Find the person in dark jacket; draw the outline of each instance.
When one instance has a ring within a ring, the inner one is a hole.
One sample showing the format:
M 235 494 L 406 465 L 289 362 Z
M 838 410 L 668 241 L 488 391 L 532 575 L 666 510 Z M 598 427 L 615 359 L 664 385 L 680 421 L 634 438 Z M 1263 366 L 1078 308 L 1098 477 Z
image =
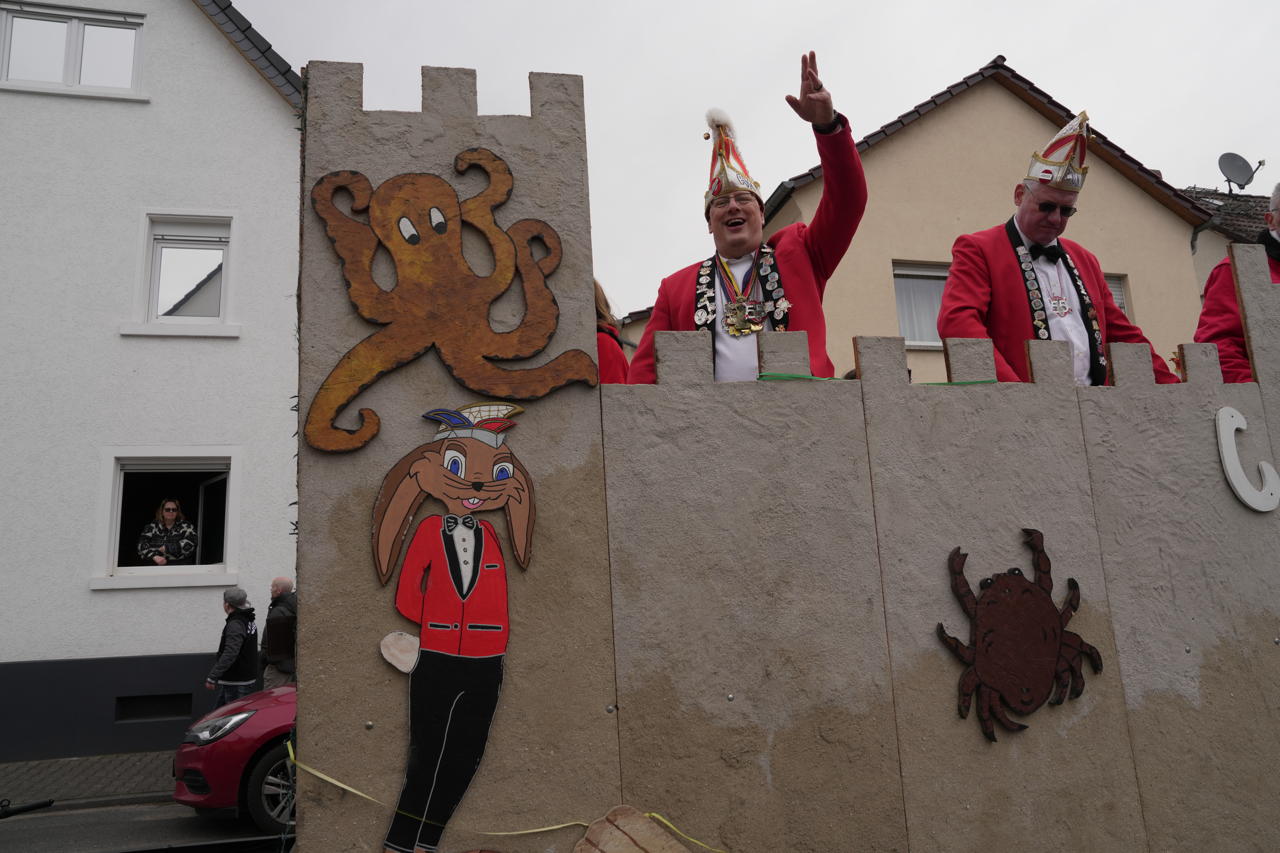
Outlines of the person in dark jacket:
M 197 534 L 194 526 L 183 515 L 179 501 L 175 498 L 164 498 L 156 509 L 154 520 L 145 526 L 138 539 L 137 552 L 144 565 L 184 565 L 193 563 L 197 546 Z
M 297 600 L 292 580 L 286 577 L 276 577 L 271 584 L 271 601 L 262 634 L 261 656 L 262 660 L 264 689 L 270 689 L 295 681 L 295 651 Z
M 220 642 L 217 659 L 206 680 L 206 689 L 217 690 L 214 707 L 219 707 L 243 697 L 254 691 L 258 670 L 258 654 L 257 629 L 254 610 L 247 600 L 247 593 L 238 586 L 223 591 L 224 609 L 227 615 Z

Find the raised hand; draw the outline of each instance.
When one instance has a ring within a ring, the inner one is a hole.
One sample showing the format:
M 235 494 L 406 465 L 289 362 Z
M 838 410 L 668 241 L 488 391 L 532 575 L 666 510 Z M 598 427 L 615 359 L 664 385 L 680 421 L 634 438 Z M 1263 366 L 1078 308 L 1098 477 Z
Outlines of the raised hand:
M 813 124 L 826 126 L 835 120 L 836 113 L 833 106 L 831 94 L 824 86 L 818 75 L 816 54 L 812 51 L 801 56 L 801 70 L 800 91 L 798 96 L 786 95 L 786 101 L 800 118 Z

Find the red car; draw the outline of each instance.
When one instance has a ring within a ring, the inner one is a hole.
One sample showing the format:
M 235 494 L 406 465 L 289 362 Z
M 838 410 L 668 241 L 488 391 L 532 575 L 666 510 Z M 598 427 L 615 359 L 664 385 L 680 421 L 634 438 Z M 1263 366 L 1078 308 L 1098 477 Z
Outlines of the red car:
M 264 833 L 275 835 L 291 830 L 294 822 L 294 771 L 288 760 L 287 743 L 294 726 L 296 711 L 296 686 L 291 684 L 257 693 L 218 708 L 195 723 L 186 733 L 174 760 L 175 800 L 203 812 L 230 811 L 249 816 Z

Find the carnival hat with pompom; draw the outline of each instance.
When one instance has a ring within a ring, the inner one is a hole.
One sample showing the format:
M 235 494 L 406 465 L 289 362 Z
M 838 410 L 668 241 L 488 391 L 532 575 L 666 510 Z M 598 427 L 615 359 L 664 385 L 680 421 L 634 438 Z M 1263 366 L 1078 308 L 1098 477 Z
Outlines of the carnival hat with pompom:
M 752 179 L 736 145 L 734 128 L 730 119 L 722 110 L 713 109 L 707 111 L 706 118 L 711 133 L 704 134 L 704 138 L 714 139 L 710 165 L 709 185 L 704 198 L 704 210 L 708 209 L 715 198 L 746 190 L 761 199 L 759 183 Z

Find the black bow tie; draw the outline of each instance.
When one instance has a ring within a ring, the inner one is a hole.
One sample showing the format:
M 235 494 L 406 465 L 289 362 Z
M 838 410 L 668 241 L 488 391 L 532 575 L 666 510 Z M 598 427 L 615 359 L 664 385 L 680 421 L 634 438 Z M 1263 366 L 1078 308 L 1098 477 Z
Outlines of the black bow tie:
M 1055 263 L 1064 259 L 1065 253 L 1058 244 L 1046 246 L 1034 243 L 1030 246 L 1029 251 L 1033 260 L 1044 257 Z
M 450 514 L 445 516 L 445 529 L 446 533 L 452 533 L 459 523 L 469 529 L 474 530 L 476 525 L 476 521 L 472 515 L 458 516 Z

